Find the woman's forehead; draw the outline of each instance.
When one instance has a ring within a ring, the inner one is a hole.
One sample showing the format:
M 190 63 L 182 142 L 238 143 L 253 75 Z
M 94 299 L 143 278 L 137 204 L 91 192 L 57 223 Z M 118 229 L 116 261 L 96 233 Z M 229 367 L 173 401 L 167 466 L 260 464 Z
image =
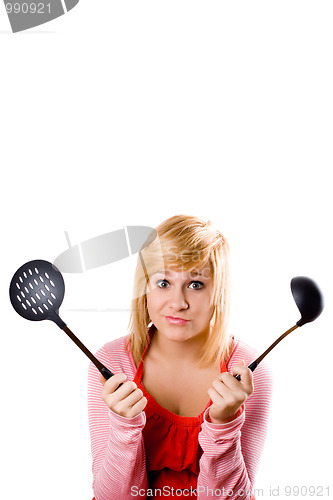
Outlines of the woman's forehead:
M 173 266 L 165 266 L 162 270 L 162 268 L 154 272 L 153 274 L 159 274 L 168 277 L 176 279 L 193 279 L 197 278 L 210 279 L 211 277 L 211 269 L 208 263 L 206 265 L 188 270 L 181 268 Z

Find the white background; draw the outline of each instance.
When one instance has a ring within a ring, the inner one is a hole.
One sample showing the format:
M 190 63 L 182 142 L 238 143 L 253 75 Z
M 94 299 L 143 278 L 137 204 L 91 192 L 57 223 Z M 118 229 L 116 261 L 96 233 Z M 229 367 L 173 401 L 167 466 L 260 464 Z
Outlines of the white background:
M 8 297 L 8 286 L 13 273 L 23 262 L 40 258 L 53 261 L 67 246 L 64 230 L 68 231 L 72 244 L 127 225 L 154 225 L 179 212 L 210 219 L 228 238 L 232 250 L 233 295 L 231 325 L 234 335 L 262 351 L 300 318 L 288 286 L 293 276 L 308 275 L 317 281 L 325 296 L 326 309 L 319 319 L 290 334 L 268 357 L 276 381 L 269 432 L 255 487 L 264 491 L 260 498 L 287 498 L 284 486 L 303 486 L 303 498 L 312 498 L 305 488 L 323 486 L 323 498 L 333 491 L 331 474 L 332 244 L 332 93 L 333 7 L 330 1 L 289 1 L 184 2 L 81 0 L 77 7 L 61 18 L 29 31 L 12 35 L 4 7 L 0 7 L 1 78 L 0 107 L 2 185 L 1 189 L 1 320 L 1 442 L 2 460 L 0 495 L 7 500 L 30 498 L 37 500 L 91 500 L 93 495 L 86 398 L 88 360 L 55 324 L 25 321 L 12 310 Z M 80 275 L 65 274 L 66 294 L 60 313 L 68 325 L 93 352 L 108 341 L 126 334 L 135 257 Z M 117 312 L 76 312 L 71 309 L 88 307 L 124 309 Z

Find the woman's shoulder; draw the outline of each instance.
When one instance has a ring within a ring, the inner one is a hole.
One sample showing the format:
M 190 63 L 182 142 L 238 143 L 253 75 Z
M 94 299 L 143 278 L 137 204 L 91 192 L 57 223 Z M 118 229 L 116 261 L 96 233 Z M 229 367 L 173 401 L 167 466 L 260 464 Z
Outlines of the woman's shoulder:
M 256 349 L 239 339 L 233 338 L 233 345 L 226 364 L 229 370 L 233 365 L 238 363 L 244 360 L 247 365 L 256 358 L 258 354 Z
M 260 354 L 257 349 L 238 339 L 233 338 L 233 346 L 226 364 L 228 371 L 231 371 L 234 365 L 241 363 L 244 361 L 247 366 L 257 358 Z M 259 381 L 260 380 L 266 380 L 267 383 L 271 383 L 273 378 L 271 369 L 266 359 L 264 359 L 258 366 L 254 372 L 254 379 Z
M 106 343 L 97 351 L 96 356 L 102 362 L 114 373 L 123 372 L 129 377 L 133 377 L 135 373 L 136 369 L 132 355 L 129 347 L 128 342 L 129 335 L 127 335 L 114 339 Z
M 121 351 L 125 349 L 126 344 L 129 337 L 130 336 L 126 335 L 112 340 L 106 343 L 103 347 L 109 352 L 113 352 L 113 353 Z

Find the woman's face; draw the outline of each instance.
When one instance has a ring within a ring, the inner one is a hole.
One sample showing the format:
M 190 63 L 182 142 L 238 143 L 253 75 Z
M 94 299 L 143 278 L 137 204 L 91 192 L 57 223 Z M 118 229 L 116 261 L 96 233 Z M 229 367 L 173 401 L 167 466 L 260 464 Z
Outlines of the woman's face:
M 206 266 L 187 272 L 178 270 L 170 267 L 154 274 L 150 277 L 147 289 L 147 300 L 148 312 L 151 320 L 159 332 L 170 340 L 179 341 L 183 341 L 203 333 L 209 334 L 210 330 L 210 323 L 214 310 L 212 302 L 213 290 L 211 272 L 208 263 Z

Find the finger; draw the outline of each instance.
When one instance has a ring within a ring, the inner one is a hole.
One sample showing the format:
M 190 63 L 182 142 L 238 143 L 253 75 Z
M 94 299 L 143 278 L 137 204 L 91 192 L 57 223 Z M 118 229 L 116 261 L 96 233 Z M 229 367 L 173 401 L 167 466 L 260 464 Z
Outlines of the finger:
M 211 387 L 208 389 L 208 393 L 213 403 L 219 407 L 225 404 L 225 400 L 223 396 L 214 388 L 216 387 Z
M 235 377 L 233 377 L 236 383 L 238 383 L 242 384 L 244 389 L 248 391 L 252 392 L 253 388 L 253 374 L 251 370 L 246 366 L 239 364 L 233 367 L 232 371 L 233 375 L 237 375 L 236 374 L 240 375 L 241 379 L 241 380 L 238 381 Z
M 117 413 L 124 416 L 129 417 L 134 416 L 132 409 L 133 407 L 138 408 L 137 403 L 143 399 L 146 400 L 143 396 L 141 389 L 137 388 L 128 396 L 122 399 L 118 400 L 118 391 L 116 391 L 115 395 L 111 395 L 110 408 Z M 141 412 L 143 408 L 146 404 L 143 400 L 142 404 L 142 408 L 139 404 L 139 406 Z
M 213 381 L 212 386 L 219 395 L 224 398 L 227 397 L 229 392 L 230 392 L 230 388 L 220 379 L 218 378 Z
M 120 384 L 125 382 L 127 378 L 126 374 L 121 372 L 114 375 L 107 380 L 106 380 L 101 374 L 99 378 L 101 382 L 104 386 L 103 392 L 107 393 L 109 394 L 114 392 Z
M 142 412 L 146 406 L 147 402 L 147 398 L 146 397 L 142 397 L 137 403 L 133 405 L 133 407 L 129 410 L 128 414 L 129 418 L 132 418 Z
M 108 393 L 107 395 L 111 395 L 112 397 L 113 402 L 116 403 L 125 399 L 126 398 L 137 389 L 137 384 L 133 381 L 127 381 L 122 384 L 117 390 L 113 390 L 112 393 Z
M 223 404 L 228 405 L 226 406 L 234 405 L 236 401 L 244 401 L 246 398 L 246 393 L 242 387 L 240 387 L 238 383 L 235 388 L 229 387 L 220 380 L 216 379 L 213 383 L 213 387 L 217 393 L 222 399 L 216 398 L 215 402 L 221 404 L 223 399 Z M 230 374 L 229 374 L 232 379 L 235 378 Z M 236 384 L 238 382 L 235 380 Z
M 246 366 L 242 364 L 236 364 L 232 369 L 232 373 L 233 375 L 238 374 L 240 374 L 242 378 L 243 376 L 248 380 L 250 380 L 252 376 L 252 373 L 250 369 Z
M 239 381 L 241 380 L 241 376 L 240 374 L 236 374 L 234 375 L 237 380 Z M 240 360 L 240 363 L 244 365 L 245 367 L 245 362 L 244 360 Z
M 143 396 L 143 393 L 141 389 L 137 388 L 125 398 L 123 400 L 126 405 L 130 407 L 134 406 Z
M 219 376 L 217 380 L 219 380 L 229 389 L 236 392 L 239 391 L 240 387 L 240 383 L 231 373 L 227 372 L 222 372 Z

